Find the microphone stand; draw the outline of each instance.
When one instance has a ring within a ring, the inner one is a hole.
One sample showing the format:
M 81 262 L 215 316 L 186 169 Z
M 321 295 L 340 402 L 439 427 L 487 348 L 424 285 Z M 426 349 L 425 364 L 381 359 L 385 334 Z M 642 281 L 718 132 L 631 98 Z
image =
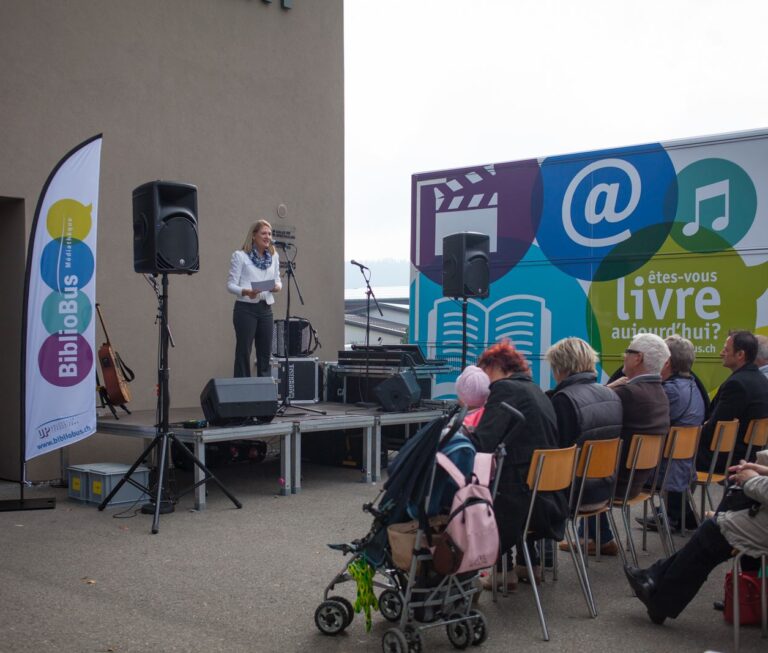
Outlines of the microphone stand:
M 287 256 L 286 244 L 280 243 L 274 243 L 282 249 L 286 263 L 286 285 L 287 289 L 286 300 L 286 310 L 283 328 L 283 359 L 284 369 L 283 378 L 281 383 L 282 401 L 276 412 L 276 415 L 283 416 L 293 416 L 297 414 L 286 415 L 286 410 L 290 408 L 295 408 L 303 411 L 326 415 L 327 411 L 292 404 L 289 394 L 289 355 L 290 315 L 291 293 L 291 280 L 294 283 L 300 303 L 304 306 L 304 301 L 297 281 L 294 269 L 295 262 Z
M 379 404 L 367 401 L 369 397 L 369 377 L 370 355 L 370 304 L 372 297 L 377 309 L 383 318 L 383 313 L 370 285 L 370 270 L 358 263 L 353 263 L 358 266 L 365 282 L 366 286 L 366 319 L 365 340 L 366 356 L 365 379 L 365 393 L 364 399 L 357 404 L 362 407 L 373 407 Z M 366 269 L 368 273 L 366 276 Z

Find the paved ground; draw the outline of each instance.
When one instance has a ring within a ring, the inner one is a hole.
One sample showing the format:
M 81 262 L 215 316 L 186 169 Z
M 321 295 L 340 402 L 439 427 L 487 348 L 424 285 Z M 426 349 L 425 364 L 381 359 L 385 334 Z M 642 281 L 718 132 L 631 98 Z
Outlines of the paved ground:
M 375 614 L 373 630 L 368 634 L 359 615 L 341 637 L 322 636 L 312 620 L 325 586 L 342 565 L 342 555 L 325 547 L 326 543 L 350 540 L 366 533 L 371 522 L 360 506 L 374 497 L 378 488 L 358 483 L 358 471 L 305 464 L 302 493 L 291 497 L 275 497 L 277 462 L 233 465 L 216 471 L 244 505 L 237 511 L 218 489 L 211 489 L 207 511 L 193 511 L 191 494 L 182 499 L 175 513 L 161 517 L 160 534 L 150 535 L 151 517 L 131 511 L 118 520 L 118 508 L 104 511 L 66 499 L 66 489 L 32 488 L 26 496 L 57 496 L 56 510 L 0 513 L 0 652 L 142 653 L 312 651 L 316 653 L 381 650 L 381 635 L 390 624 Z M 710 606 L 721 595 L 725 567 L 717 569 L 686 613 L 662 627 L 652 625 L 627 586 L 617 558 L 590 565 L 600 615 L 595 621 L 589 618 L 568 558 L 562 555 L 560 580 L 543 585 L 543 602 L 551 633 L 551 642 L 542 642 L 532 596 L 526 586 L 495 604 L 484 594 L 480 606 L 489 621 L 489 640 L 479 649 L 491 653 L 511 650 L 556 652 L 581 650 L 639 652 L 732 651 L 731 629 Z M 443 627 L 425 633 L 425 651 L 452 651 Z M 768 651 L 757 628 L 743 630 L 742 651 Z M 640 564 L 652 563 L 661 548 L 654 534 Z M 17 486 L 0 485 L 0 498 L 17 497 Z

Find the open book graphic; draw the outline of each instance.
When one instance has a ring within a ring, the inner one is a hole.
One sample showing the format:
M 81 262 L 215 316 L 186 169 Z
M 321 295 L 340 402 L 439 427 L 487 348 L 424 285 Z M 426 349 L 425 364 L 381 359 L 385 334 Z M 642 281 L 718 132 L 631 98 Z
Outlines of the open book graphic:
M 467 309 L 467 334 L 468 362 L 473 362 L 474 356 L 483 351 L 487 346 L 507 337 L 520 352 L 524 354 L 529 363 L 533 380 L 544 388 L 548 388 L 550 383 L 550 365 L 543 359 L 543 354 L 551 344 L 551 314 L 542 297 L 521 294 L 508 296 L 495 302 L 487 307 L 475 299 L 469 299 Z M 455 394 L 453 385 L 460 370 L 462 347 L 462 316 L 461 303 L 447 296 L 436 301 L 428 316 L 428 341 L 435 344 L 433 357 L 450 360 L 455 371 L 436 375 L 433 397 L 438 397 Z

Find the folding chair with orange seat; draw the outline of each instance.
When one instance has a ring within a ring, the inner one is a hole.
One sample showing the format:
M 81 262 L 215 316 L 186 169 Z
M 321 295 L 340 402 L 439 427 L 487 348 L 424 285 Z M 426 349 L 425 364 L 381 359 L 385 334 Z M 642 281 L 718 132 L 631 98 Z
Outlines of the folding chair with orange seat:
M 659 468 L 664 448 L 665 436 L 661 435 L 652 435 L 634 434 L 631 439 L 625 467 L 630 470 L 625 493 L 623 498 L 614 498 L 613 505 L 621 508 L 622 518 L 634 566 L 638 567 L 638 560 L 636 550 L 629 523 L 629 511 L 631 506 L 643 502 L 645 511 L 647 502 L 651 502 L 651 511 L 666 554 L 669 556 L 667 540 L 663 529 L 668 528 L 668 519 L 662 524 L 655 506 L 653 500 L 657 495 Z M 645 470 L 654 470 L 650 490 L 641 489 L 635 496 L 629 497 L 636 473 Z
M 668 480 L 673 461 L 685 461 L 689 460 L 694 464 L 701 432 L 701 426 L 673 426 L 670 430 L 663 455 L 666 465 L 660 487 L 663 494 L 662 507 L 664 511 L 664 519 L 668 522 L 668 515 L 666 509 L 667 504 Z M 689 483 L 681 493 L 681 516 L 680 525 L 681 533 L 685 536 L 685 518 L 687 511 L 687 502 L 695 506 Z M 669 537 L 669 546 L 672 552 L 675 552 L 676 548 L 671 537 L 671 532 L 667 529 Z M 645 531 L 644 533 L 644 549 L 645 547 Z
M 622 442 L 620 438 L 605 440 L 587 440 L 582 443 L 575 476 L 576 480 L 572 486 L 570 501 L 571 515 L 565 529 L 571 528 L 571 534 L 582 570 L 585 587 L 591 600 L 593 617 L 598 615 L 587 571 L 588 561 L 588 533 L 586 521 L 589 517 L 596 517 L 604 511 L 614 532 L 618 532 L 612 510 L 612 498 L 615 492 L 621 455 Z M 583 505 L 583 499 L 586 483 L 591 480 L 606 480 L 613 479 L 609 496 L 601 505 Z M 576 525 L 578 519 L 585 520 L 584 549 L 580 546 Z M 622 562 L 626 563 L 624 551 L 619 547 Z M 574 546 L 568 546 L 570 553 L 574 556 Z M 578 495 L 573 499 L 578 486 Z
M 726 475 L 722 473 L 714 473 L 720 454 L 727 454 L 727 459 L 724 470 L 728 469 L 731 464 L 733 452 L 739 428 L 739 419 L 735 419 L 727 421 L 717 421 L 709 446 L 709 450 L 714 453 L 708 471 L 697 471 L 695 485 L 701 488 L 700 520 L 705 519 L 706 505 L 707 499 L 712 510 L 716 509 L 708 488 L 713 482 L 718 483 L 725 480 Z
M 533 454 L 527 478 L 527 484 L 531 491 L 531 501 L 525 524 L 524 532 L 529 533 L 537 498 L 540 493 L 564 491 L 572 487 L 575 474 L 577 459 L 577 449 L 574 445 L 564 449 L 536 449 Z M 533 591 L 544 640 L 549 641 L 549 635 L 544 616 L 538 588 L 534 581 L 530 585 Z M 575 556 L 572 556 L 575 568 L 590 615 L 594 617 L 592 602 L 581 568 L 577 561 Z M 524 536 L 522 547 L 529 578 L 534 579 L 534 571 L 526 539 Z M 566 527 L 565 535 L 573 551 L 575 545 L 569 532 Z
M 768 446 L 768 417 L 757 419 L 751 420 L 748 425 L 743 442 L 748 445 L 745 456 L 745 460 L 749 461 L 753 447 L 757 447 L 758 449 L 762 449 Z

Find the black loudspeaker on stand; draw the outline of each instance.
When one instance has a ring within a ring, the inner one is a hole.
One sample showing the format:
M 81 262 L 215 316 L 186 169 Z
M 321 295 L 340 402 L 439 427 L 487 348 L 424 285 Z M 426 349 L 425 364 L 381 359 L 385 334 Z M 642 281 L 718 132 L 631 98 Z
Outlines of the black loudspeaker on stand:
M 489 293 L 489 248 L 490 240 L 488 235 L 471 232 L 463 232 L 445 236 L 443 240 L 443 269 L 442 286 L 443 296 L 459 298 L 476 297 L 487 297 Z
M 461 369 L 466 368 L 467 348 L 467 298 L 472 297 L 486 298 L 489 294 L 490 276 L 489 262 L 490 240 L 488 235 L 472 232 L 463 232 L 445 236 L 443 240 L 443 269 L 442 284 L 443 296 L 462 299 L 462 356 Z
M 162 274 L 166 273 L 189 274 L 199 271 L 199 257 L 197 219 L 197 188 L 192 185 L 173 182 L 153 181 L 140 186 L 133 191 L 134 265 L 135 272 L 150 274 Z
M 166 270 L 161 273 L 162 290 L 158 289 L 156 279 L 151 281 L 158 299 L 159 340 L 158 345 L 158 391 L 156 436 L 97 508 L 102 512 L 126 481 L 151 497 L 150 502 L 142 507 L 142 512 L 154 514 L 151 532 L 155 535 L 159 530 L 159 515 L 174 511 L 174 504 L 179 498 L 211 479 L 239 509 L 242 505 L 201 461 L 179 441 L 171 431 L 169 422 L 170 398 L 168 356 L 169 344 L 172 344 L 168 318 L 168 275 L 170 271 L 192 273 L 198 270 L 196 226 L 197 222 L 196 207 L 196 190 L 194 186 L 164 182 L 152 182 L 134 190 L 134 264 L 137 271 L 144 271 L 147 236 L 147 214 L 141 213 L 146 207 L 141 201 L 137 204 L 136 199 L 148 186 L 157 189 L 159 185 L 187 188 L 184 195 L 193 209 L 184 214 L 195 227 L 194 249 L 195 263 L 187 269 Z M 203 472 L 203 479 L 172 498 L 167 486 L 171 443 L 177 444 L 176 449 Z M 165 196 L 159 193 L 154 196 L 151 214 L 155 222 L 163 216 L 180 216 L 175 204 L 165 205 L 166 201 L 173 203 L 179 200 L 179 196 Z M 131 477 L 138 466 L 149 459 L 154 451 L 157 471 L 154 487 L 146 487 Z M 157 255 L 157 244 L 166 245 L 168 241 L 154 238 L 152 247 Z M 164 256 L 175 250 L 173 245 L 163 251 Z M 154 265 L 161 261 L 156 259 Z

